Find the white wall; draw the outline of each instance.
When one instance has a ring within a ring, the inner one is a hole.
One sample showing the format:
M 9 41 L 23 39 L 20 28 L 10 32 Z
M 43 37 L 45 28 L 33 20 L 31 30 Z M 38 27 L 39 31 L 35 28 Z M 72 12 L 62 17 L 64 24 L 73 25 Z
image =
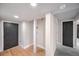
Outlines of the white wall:
M 57 44 L 61 44 L 62 46 L 62 24 L 61 20 L 58 19 L 58 37 Z
M 3 51 L 3 32 L 2 34 L 3 30 L 3 26 L 2 28 L 3 24 L 1 19 L 0 21 L 0 51 Z
M 79 14 L 75 17 L 74 24 L 75 24 L 74 27 L 74 40 L 75 38 L 74 42 L 75 40 L 74 44 L 74 48 L 79 48 L 79 41 L 77 37 L 77 24 L 79 24 Z
M 24 48 L 26 48 L 33 44 L 33 22 L 24 22 L 26 21 L 20 23 L 20 45 Z
M 46 51 L 45 51 L 47 56 L 54 56 L 54 55 L 56 48 L 56 41 L 58 38 L 58 30 L 57 26 L 58 28 L 58 23 L 57 19 L 52 15 L 54 14 L 49 13 L 47 14 L 46 14 L 45 27 L 45 47 Z
M 43 18 L 38 20 L 37 21 L 37 36 L 36 45 L 39 47 L 44 49 L 45 47 L 45 19 Z

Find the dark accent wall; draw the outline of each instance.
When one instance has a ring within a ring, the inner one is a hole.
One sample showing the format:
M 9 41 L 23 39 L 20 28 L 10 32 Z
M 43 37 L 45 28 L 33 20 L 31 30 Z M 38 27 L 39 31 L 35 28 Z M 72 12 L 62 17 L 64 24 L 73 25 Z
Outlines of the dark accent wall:
M 73 47 L 73 21 L 66 21 L 68 22 L 63 22 L 63 45 L 71 47 Z
M 14 23 L 13 23 L 4 22 L 4 50 L 11 48 L 18 45 L 18 24 Z
M 79 38 L 79 23 L 77 26 L 77 38 Z

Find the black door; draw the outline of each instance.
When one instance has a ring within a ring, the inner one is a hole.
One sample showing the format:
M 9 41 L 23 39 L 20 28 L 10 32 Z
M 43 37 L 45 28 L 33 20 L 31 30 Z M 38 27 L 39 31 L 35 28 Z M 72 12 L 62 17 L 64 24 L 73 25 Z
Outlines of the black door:
M 18 45 L 18 24 L 12 23 L 4 22 L 4 50 L 11 48 Z
M 79 40 L 79 23 L 77 26 L 77 37 Z
M 63 22 L 63 45 L 71 47 L 73 47 L 73 21 L 69 21 L 67 22 Z

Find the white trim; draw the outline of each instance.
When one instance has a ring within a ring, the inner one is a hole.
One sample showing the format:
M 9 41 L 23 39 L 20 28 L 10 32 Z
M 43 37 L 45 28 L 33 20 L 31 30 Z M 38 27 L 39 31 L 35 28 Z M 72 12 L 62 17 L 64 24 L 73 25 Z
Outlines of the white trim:
M 74 38 L 75 36 L 74 41 L 75 41 L 74 44 L 74 48 L 77 48 L 77 23 L 78 25 L 77 20 L 75 20 L 74 23 Z
M 44 49 L 46 48 L 41 45 L 37 45 L 37 47 Z
M 36 53 L 36 36 L 37 32 L 36 28 L 37 24 L 37 22 L 34 18 L 33 25 L 33 53 Z
M 15 21 L 7 20 L 2 20 L 3 22 L 14 23 L 19 24 L 20 22 L 19 21 Z
M 25 49 L 28 48 L 34 44 L 30 44 L 28 45 L 27 45 L 21 48 Z
M 76 42 L 77 38 L 76 40 L 77 36 L 77 26 L 75 21 L 73 21 L 73 48 L 76 48 Z

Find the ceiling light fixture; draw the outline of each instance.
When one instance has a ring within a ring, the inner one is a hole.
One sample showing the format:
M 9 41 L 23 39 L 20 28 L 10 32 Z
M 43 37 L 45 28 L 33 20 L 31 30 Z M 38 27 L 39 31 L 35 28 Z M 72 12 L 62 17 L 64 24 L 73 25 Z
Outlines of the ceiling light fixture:
M 35 7 L 36 5 L 37 7 L 37 3 L 31 3 L 30 5 Z
M 58 8 L 62 9 L 66 8 L 66 4 L 62 5 Z
M 19 16 L 14 16 L 15 18 L 19 18 Z

